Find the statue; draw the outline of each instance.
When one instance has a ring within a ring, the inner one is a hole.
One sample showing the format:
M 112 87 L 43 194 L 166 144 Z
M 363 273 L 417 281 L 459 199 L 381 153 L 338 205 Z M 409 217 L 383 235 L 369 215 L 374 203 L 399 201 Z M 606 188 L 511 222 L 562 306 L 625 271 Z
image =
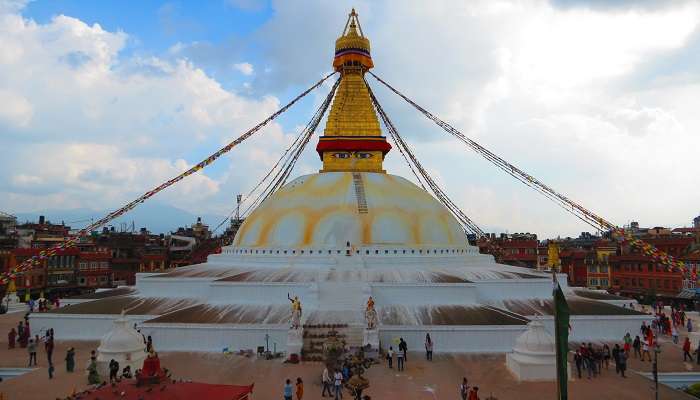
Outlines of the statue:
M 365 318 L 367 325 L 367 329 L 375 329 L 377 324 L 377 313 L 374 307 L 375 303 L 371 295 L 367 302 L 365 313 Z
M 302 308 L 301 303 L 297 295 L 292 299 L 288 292 L 288 298 L 291 303 L 291 328 L 297 330 L 300 326 L 300 322 L 302 314 Z

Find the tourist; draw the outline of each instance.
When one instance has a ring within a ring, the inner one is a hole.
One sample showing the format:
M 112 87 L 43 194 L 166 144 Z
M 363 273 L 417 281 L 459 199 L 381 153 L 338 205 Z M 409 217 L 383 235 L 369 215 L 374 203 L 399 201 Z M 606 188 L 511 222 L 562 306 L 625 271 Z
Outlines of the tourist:
M 387 351 L 387 356 L 388 366 L 390 369 L 393 368 L 393 357 L 394 353 L 393 348 L 394 347 L 390 346 L 388 352 Z
M 16 344 L 16 341 L 17 333 L 14 326 L 8 334 L 8 349 L 14 349 Z
M 52 359 L 52 355 L 54 350 L 54 345 L 53 330 L 51 329 L 47 331 L 47 335 L 45 338 L 45 348 L 49 365 L 53 365 Z
M 22 321 L 21 320 L 18 324 L 17 330 L 17 334 L 19 342 L 21 348 L 26 348 L 27 346 L 27 340 L 28 336 L 25 332 L 25 328 Z
M 687 332 L 689 332 L 689 333 L 693 331 L 693 327 L 692 320 L 690 319 L 688 319 L 687 324 Z
M 31 299 L 31 297 L 28 303 L 30 311 L 30 313 L 34 312 L 35 304 L 35 303 L 34 299 Z
M 101 378 L 97 370 L 96 357 L 93 355 L 90 360 L 90 362 L 87 369 L 88 373 L 88 383 L 92 385 L 97 385 L 101 383 Z
M 29 367 L 31 367 L 33 362 L 35 367 L 37 365 L 36 350 L 36 344 L 33 339 L 30 339 L 28 343 L 27 348 L 29 355 Z
M 147 338 L 146 348 L 146 352 L 149 353 L 151 352 L 153 346 L 152 337 L 149 335 Z
M 596 367 L 595 354 L 592 345 L 589 341 L 586 353 L 587 363 L 586 361 L 588 373 L 588 379 L 591 379 L 592 375 L 594 378 L 596 375 Z
M 429 333 L 426 333 L 425 345 L 426 353 L 426 358 L 428 361 L 432 361 L 433 345 L 433 343 Z
M 75 351 L 73 347 L 70 347 L 67 351 L 65 359 L 66 363 L 66 371 L 70 373 L 74 372 L 75 362 Z
M 301 378 L 302 377 L 298 377 L 296 381 L 296 386 L 295 384 L 296 394 L 297 400 L 302 400 L 303 398 L 304 389 L 303 382 Z
M 118 376 L 119 368 L 120 370 L 119 364 L 116 360 L 112 359 L 111 360 L 109 364 L 109 382 L 112 383 L 118 383 L 119 381 Z
M 404 355 L 405 353 L 401 351 L 399 351 L 396 353 L 397 359 L 397 367 L 398 371 L 403 371 L 404 369 Z
M 690 353 L 691 346 L 689 338 L 686 337 L 684 343 L 682 347 L 683 351 L 684 363 L 689 357 L 691 362 L 693 361 L 693 357 Z
M 602 359 L 606 370 L 610 369 L 609 368 L 609 364 L 611 357 L 611 350 L 608 345 L 609 344 L 604 344 L 603 349 L 603 355 Z
M 478 391 L 479 390 L 478 387 L 474 386 L 475 387 L 472 387 L 469 393 L 468 400 L 479 400 Z
M 329 397 L 332 397 L 331 386 L 331 380 L 329 374 L 328 368 L 329 367 L 325 366 L 322 375 L 322 385 L 323 383 L 322 397 L 324 397 L 327 392 Z
M 628 353 L 629 353 L 631 349 L 632 341 L 630 333 L 628 333 L 630 332 L 626 333 L 623 339 L 624 344 L 623 347 L 624 351 Z
M 131 379 L 133 376 L 131 371 L 131 367 L 128 365 L 122 369 L 122 379 Z
M 462 382 L 459 386 L 459 391 L 461 400 L 467 400 L 468 392 L 469 394 L 469 389 L 468 382 L 466 377 L 463 377 L 463 381 Z
M 626 379 L 625 373 L 628 355 L 625 351 L 623 351 L 619 353 L 618 358 L 618 362 L 621 376 Z
M 403 352 L 403 356 L 404 362 L 407 361 L 407 344 L 402 337 L 401 339 L 400 337 L 399 347 L 399 351 L 402 352 Z
M 645 321 L 643 321 L 641 326 L 640 328 L 640 332 L 643 337 L 644 337 L 648 334 L 647 333 L 648 326 L 647 326 Z
M 637 335 L 634 340 L 632 345 L 634 352 L 634 357 L 636 358 L 641 357 L 641 340 L 639 336 Z
M 49 364 L 48 369 L 49 379 L 53 379 L 53 375 L 55 370 L 54 366 L 51 364 Z
M 290 379 L 286 379 L 285 384 L 283 388 L 283 394 L 284 400 L 292 400 L 293 398 L 293 387 L 292 387 Z
M 578 378 L 581 379 L 582 376 L 581 371 L 583 360 L 583 359 L 579 350 L 576 350 L 576 351 L 573 357 L 574 361 L 577 371 Z
M 343 376 L 340 370 L 336 369 L 334 375 L 334 386 L 335 400 L 342 399 L 342 390 Z
M 615 364 L 616 375 L 617 373 L 618 375 L 620 371 L 619 366 L 619 354 L 621 350 L 619 346 L 619 344 L 615 344 L 614 348 L 612 350 L 612 357 Z

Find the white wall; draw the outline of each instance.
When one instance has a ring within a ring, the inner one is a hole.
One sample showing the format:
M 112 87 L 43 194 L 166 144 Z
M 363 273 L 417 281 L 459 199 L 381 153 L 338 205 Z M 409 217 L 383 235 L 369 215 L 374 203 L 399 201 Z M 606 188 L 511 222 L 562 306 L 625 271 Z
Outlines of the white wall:
M 379 327 L 380 345 L 385 350 L 390 345 L 397 349 L 396 340 L 401 337 L 407 342 L 409 352 L 415 351 L 424 352 L 425 335 L 429 332 L 434 344 L 434 353 L 449 352 L 492 353 L 500 353 L 512 351 L 516 338 L 527 329 L 526 325 L 515 325 L 511 326 L 424 326 L 420 327 L 412 326 Z
M 269 345 L 271 352 L 273 348 L 273 343 L 277 342 L 277 352 L 286 350 L 288 325 L 275 325 L 211 324 L 146 324 L 141 325 L 141 330 L 144 334 L 152 336 L 155 348 L 159 351 L 187 351 L 220 352 L 227 346 L 231 352 L 243 349 L 250 349 L 255 350 L 259 346 L 265 346 L 265 334 L 269 335 Z M 182 346 L 185 342 L 189 346 Z

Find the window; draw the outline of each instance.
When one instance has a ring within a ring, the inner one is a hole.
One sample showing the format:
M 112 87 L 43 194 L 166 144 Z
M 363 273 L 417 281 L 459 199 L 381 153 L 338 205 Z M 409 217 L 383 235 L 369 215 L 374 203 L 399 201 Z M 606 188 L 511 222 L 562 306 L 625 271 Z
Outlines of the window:
M 82 262 L 79 262 L 79 269 L 84 270 L 88 268 L 88 263 L 84 261 L 80 261 Z

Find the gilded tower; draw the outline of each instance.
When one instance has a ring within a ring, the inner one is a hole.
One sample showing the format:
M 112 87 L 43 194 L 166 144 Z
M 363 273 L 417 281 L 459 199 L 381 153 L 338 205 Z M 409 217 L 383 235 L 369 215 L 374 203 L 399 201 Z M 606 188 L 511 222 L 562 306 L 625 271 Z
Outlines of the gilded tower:
M 365 72 L 374 66 L 370 54 L 370 42 L 363 34 L 357 14 L 353 8 L 341 35 L 336 41 L 333 66 L 341 75 L 341 81 L 334 98 L 323 135 L 320 139 L 316 149 L 323 162 L 322 172 L 340 171 L 385 172 L 382 165 L 384 157 L 391 147 L 382 134 L 377 116 L 374 109 L 364 77 Z

